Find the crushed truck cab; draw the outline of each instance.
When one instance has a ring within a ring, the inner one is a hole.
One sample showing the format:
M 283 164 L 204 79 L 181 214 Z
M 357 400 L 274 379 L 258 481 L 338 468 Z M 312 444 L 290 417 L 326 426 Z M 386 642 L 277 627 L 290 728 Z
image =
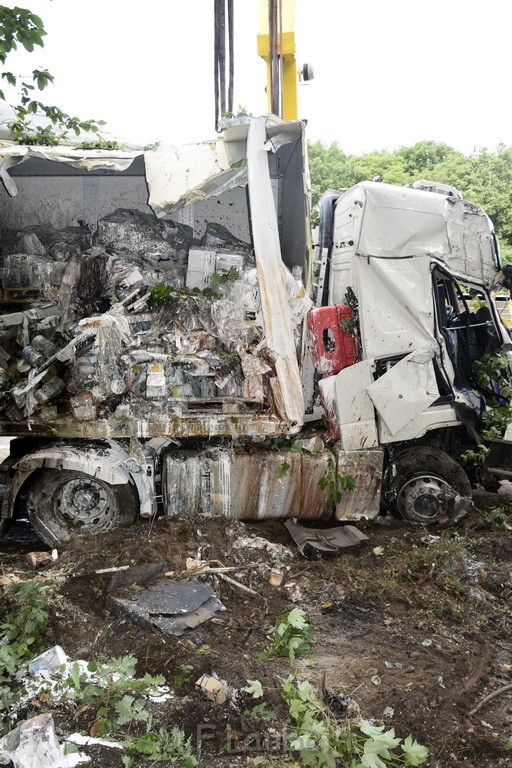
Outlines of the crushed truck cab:
M 1 471 L 6 490 L 1 515 L 5 528 L 23 503 L 38 534 L 51 545 L 84 532 L 101 532 L 159 512 L 170 516 L 219 515 L 250 519 L 274 517 L 351 520 L 376 517 L 386 505 L 411 520 L 430 522 L 468 506 L 471 485 L 457 457 L 478 442 L 478 422 L 491 401 L 479 390 L 473 364 L 487 353 L 508 349 L 509 338 L 490 293 L 500 274 L 498 249 L 489 217 L 450 188 L 416 189 L 364 182 L 343 193 L 330 193 L 322 200 L 319 242 L 314 250 L 311 239 L 309 182 L 304 124 L 266 116 L 233 121 L 220 141 L 135 153 L 10 146 L 1 149 L 3 189 L 1 196 L 0 432 L 15 437 Z

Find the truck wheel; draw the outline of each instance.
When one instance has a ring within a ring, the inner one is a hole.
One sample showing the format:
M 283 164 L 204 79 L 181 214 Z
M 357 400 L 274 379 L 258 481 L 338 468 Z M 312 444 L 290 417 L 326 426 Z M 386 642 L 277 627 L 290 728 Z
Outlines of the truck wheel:
M 452 516 L 456 513 L 455 500 L 457 496 L 471 497 L 471 484 L 465 472 L 459 464 L 443 451 L 431 447 L 423 446 L 405 451 L 394 458 L 393 462 L 395 471 L 389 485 L 392 499 L 391 510 L 406 520 L 426 524 L 434 523 L 447 516 Z
M 100 480 L 80 472 L 53 469 L 40 472 L 29 490 L 27 501 L 27 508 L 32 526 L 41 539 L 50 546 L 68 541 L 81 534 L 102 533 L 116 527 L 127 526 L 133 523 L 138 509 L 138 498 L 135 488 L 128 484 L 122 485 L 110 485 Z

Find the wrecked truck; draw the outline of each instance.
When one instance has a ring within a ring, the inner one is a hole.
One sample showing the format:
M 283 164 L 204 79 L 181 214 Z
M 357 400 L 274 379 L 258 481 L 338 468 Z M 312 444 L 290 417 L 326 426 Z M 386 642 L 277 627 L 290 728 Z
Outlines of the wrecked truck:
M 430 523 L 469 504 L 471 482 L 456 457 L 479 440 L 476 424 L 487 404 L 472 372 L 473 361 L 494 350 L 508 351 L 509 338 L 490 295 L 500 269 L 498 249 L 489 217 L 450 188 L 404 188 L 366 181 L 343 193 L 329 193 L 321 200 L 319 242 L 312 248 L 309 183 L 304 125 L 267 116 L 234 121 L 217 141 L 137 152 L 8 146 L 0 148 L 1 208 L 0 431 L 11 439 L 9 455 L 0 468 L 5 491 L 1 512 L 3 531 L 24 505 L 36 533 L 50 545 L 162 513 L 169 516 L 218 515 L 243 519 L 281 518 L 354 520 L 377 517 L 387 507 L 410 520 Z M 474 312 L 466 297 L 471 290 L 479 300 Z M 352 476 L 355 488 L 341 481 Z

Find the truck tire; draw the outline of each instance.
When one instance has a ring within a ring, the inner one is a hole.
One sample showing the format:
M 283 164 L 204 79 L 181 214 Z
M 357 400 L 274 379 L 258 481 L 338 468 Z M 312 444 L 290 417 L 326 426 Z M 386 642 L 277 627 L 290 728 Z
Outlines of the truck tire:
M 389 482 L 390 510 L 405 520 L 426 524 L 432 524 L 444 518 L 456 515 L 456 497 L 471 498 L 471 485 L 467 475 L 460 465 L 446 453 L 433 447 L 422 446 L 417 448 L 407 450 L 395 456 L 392 463 L 394 470 Z
M 138 509 L 138 497 L 135 488 L 129 484 L 119 485 L 110 485 L 103 481 L 83 473 L 67 470 L 50 469 L 39 472 L 28 493 L 27 506 L 30 521 L 36 533 L 49 546 L 65 543 L 82 534 L 103 533 L 116 527 L 129 526 L 134 522 Z

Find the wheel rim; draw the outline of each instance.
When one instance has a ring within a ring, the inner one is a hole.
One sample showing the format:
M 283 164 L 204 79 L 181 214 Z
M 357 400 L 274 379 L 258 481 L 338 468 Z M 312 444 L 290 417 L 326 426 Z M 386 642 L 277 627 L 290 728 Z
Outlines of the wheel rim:
M 111 502 L 106 488 L 89 478 L 77 478 L 68 481 L 62 485 L 54 500 L 55 512 L 63 518 L 68 525 L 77 526 L 89 530 L 106 530 L 112 525 L 111 510 Z
M 454 492 L 452 487 L 442 479 L 432 475 L 420 475 L 412 478 L 402 486 L 397 499 L 397 506 L 400 513 L 404 518 L 427 523 L 435 521 L 446 511 L 448 500 L 454 497 Z

